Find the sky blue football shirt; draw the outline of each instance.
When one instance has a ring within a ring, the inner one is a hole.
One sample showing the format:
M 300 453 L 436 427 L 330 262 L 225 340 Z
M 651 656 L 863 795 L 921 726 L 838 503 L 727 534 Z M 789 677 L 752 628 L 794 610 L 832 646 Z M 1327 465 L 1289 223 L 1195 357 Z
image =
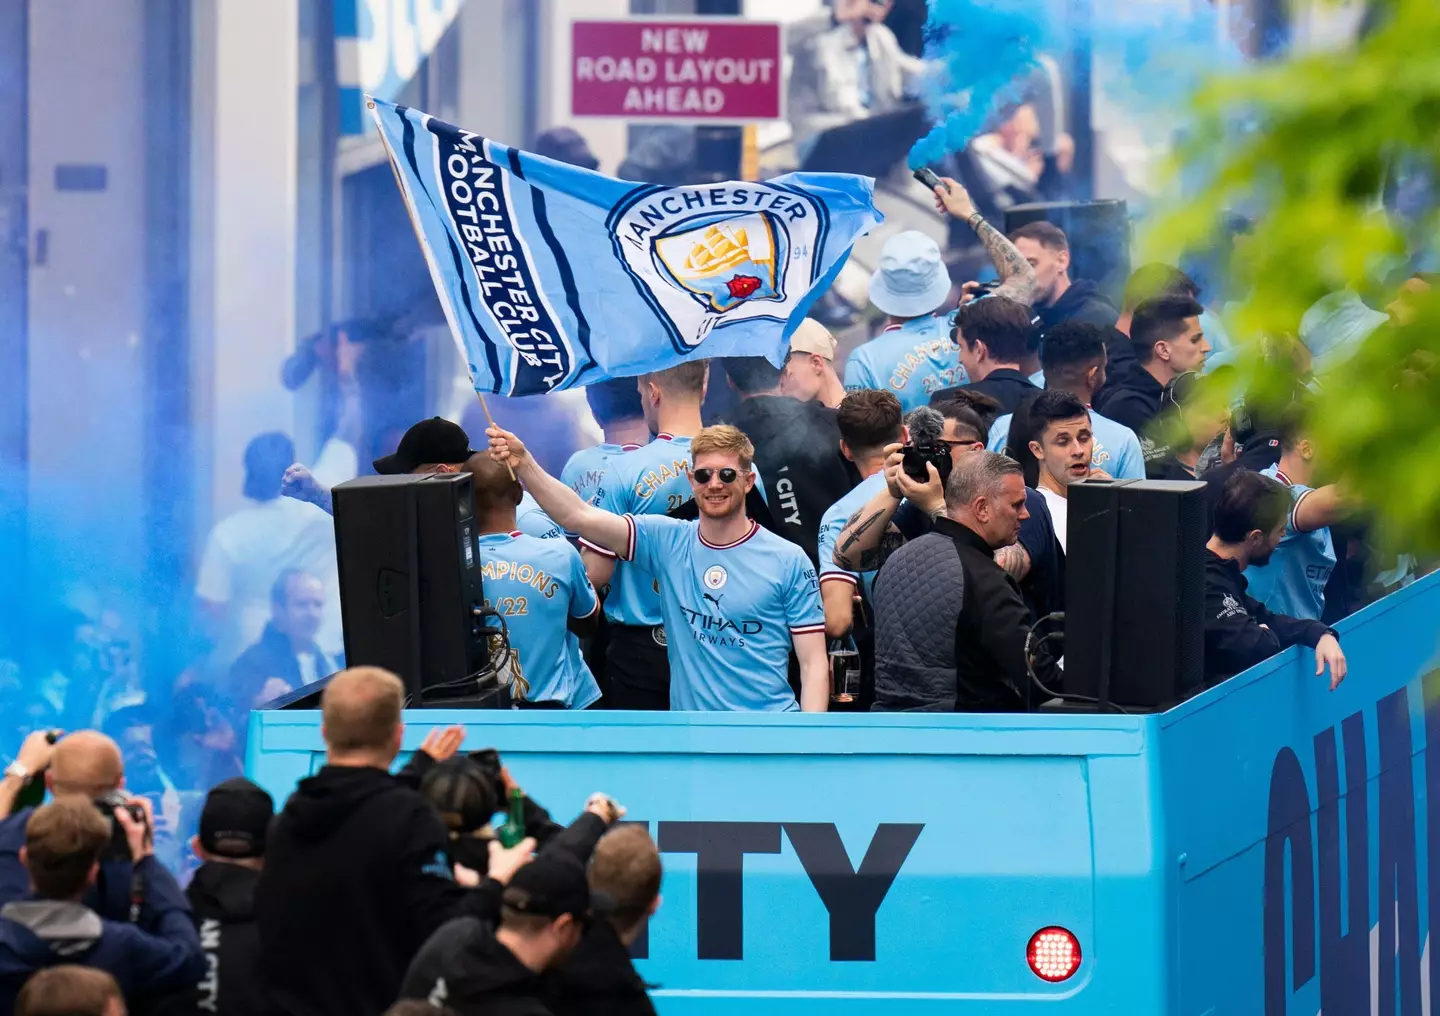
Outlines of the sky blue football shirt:
M 932 392 L 968 383 L 968 376 L 959 361 L 958 350 L 950 338 L 950 326 L 947 316 L 927 315 L 888 327 L 879 335 L 854 350 L 847 360 L 844 372 L 844 383 L 847 390 L 870 389 L 888 389 L 896 394 L 905 413 L 928 403 Z
M 1337 561 L 1329 526 L 1305 533 L 1295 529 L 1295 512 L 1302 500 L 1311 493 L 1313 488 L 1290 482 L 1276 464 L 1260 471 L 1264 474 L 1279 480 L 1288 486 L 1295 500 L 1288 518 L 1285 533 L 1268 564 L 1262 567 L 1253 565 L 1244 570 L 1249 594 L 1273 612 L 1293 617 L 1319 620 L 1324 610 L 1324 590 Z
M 822 517 L 818 538 L 818 553 L 820 582 L 835 581 L 846 581 L 852 586 L 863 582 L 865 596 L 870 598 L 875 571 L 859 573 L 842 569 L 834 563 L 833 555 L 836 539 L 850 516 L 861 508 L 886 486 L 883 470 L 867 478 L 829 508 Z
M 1131 429 L 1090 409 L 1089 413 L 1094 441 L 1092 452 L 1092 466 L 1103 470 L 1114 479 L 1146 479 L 1144 457 L 1138 438 Z M 996 419 L 989 433 L 987 447 L 988 451 L 1004 453 L 1013 414 L 1004 414 Z
M 517 651 L 522 672 L 529 685 L 528 701 L 562 701 L 570 708 L 585 708 L 599 698 L 598 686 L 578 652 L 578 642 L 566 627 L 569 618 L 586 618 L 596 610 L 598 599 L 588 580 L 579 553 L 564 539 L 542 539 L 517 532 L 483 535 L 477 539 L 486 599 L 504 616 L 512 649 Z
M 596 504 L 600 508 L 618 515 L 661 515 L 681 507 L 694 499 L 688 472 L 690 461 L 690 438 L 662 434 L 645 446 L 613 457 L 608 461 Z M 616 565 L 604 608 L 607 619 L 614 624 L 653 626 L 663 623 L 656 577 L 634 561 L 620 560 Z M 584 547 L 608 557 L 616 557 L 610 550 L 582 540 Z
M 612 457 L 638 449 L 641 445 L 603 443 L 576 451 L 567 462 L 560 475 L 560 480 L 569 487 L 588 504 L 597 505 L 599 492 L 607 463 Z
M 699 523 L 652 515 L 626 515 L 631 537 L 624 557 L 658 577 L 671 674 L 671 709 L 697 711 L 782 711 L 799 709 L 788 681 L 788 660 L 794 634 L 825 631 L 817 575 L 803 549 L 763 529 L 752 520 L 746 537 L 726 546 L 711 546 L 700 536 Z
M 516 524 L 519 531 L 526 535 L 541 539 L 556 539 L 564 535 L 561 529 L 539 505 L 529 493 L 525 492 L 516 510 Z

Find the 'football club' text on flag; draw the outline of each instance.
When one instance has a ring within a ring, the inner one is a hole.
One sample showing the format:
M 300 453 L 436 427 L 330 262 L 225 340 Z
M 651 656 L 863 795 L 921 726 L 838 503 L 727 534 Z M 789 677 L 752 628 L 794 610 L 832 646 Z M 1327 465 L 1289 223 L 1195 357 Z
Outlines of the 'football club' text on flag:
M 838 174 L 791 174 L 761 183 L 738 182 L 672 187 L 628 183 L 511 148 L 407 108 L 375 99 L 369 103 L 419 236 L 437 292 L 478 392 L 525 396 L 664 369 L 690 358 L 760 355 L 780 364 L 789 335 L 840 270 L 854 241 L 882 220 L 872 203 L 872 179 Z

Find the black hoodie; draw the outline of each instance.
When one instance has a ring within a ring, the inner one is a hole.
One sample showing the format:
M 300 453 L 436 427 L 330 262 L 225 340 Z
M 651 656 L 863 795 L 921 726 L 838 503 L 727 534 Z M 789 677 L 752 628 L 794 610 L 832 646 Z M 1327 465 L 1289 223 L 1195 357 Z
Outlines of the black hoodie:
M 523 965 L 496 937 L 493 925 L 468 916 L 449 922 L 425 943 L 406 974 L 399 995 L 401 999 L 427 1000 L 434 1006 L 446 1006 L 460 1016 L 553 1016 L 544 1001 L 547 988 L 542 978 Z
M 274 823 L 256 895 L 262 982 L 272 1009 L 294 1016 L 377 1016 L 395 1000 L 407 965 L 425 940 L 446 921 L 467 914 L 491 918 L 499 911 L 494 882 L 472 891 L 456 885 L 446 855 L 447 831 L 431 805 L 405 782 L 380 769 L 327 766 L 301 782 Z
M 1108 418 L 1129 428 L 1143 439 L 1149 424 L 1159 412 L 1164 387 L 1137 361 L 1132 361 L 1127 371 L 1099 393 L 1094 408 Z
M 608 921 L 597 919 L 588 926 L 579 945 L 558 968 L 546 975 L 549 988 L 549 1007 L 556 1016 L 656 1016 L 656 1011 L 647 993 L 647 986 L 634 967 L 629 951 Z
M 1097 285 L 1092 280 L 1082 279 L 1073 282 L 1052 306 L 1041 308 L 1035 308 L 1042 333 L 1055 325 L 1065 321 L 1075 321 L 1094 325 L 1103 329 L 1113 328 L 1118 319 L 1118 312 L 1112 303 L 1098 291 Z
M 257 983 L 259 944 L 253 901 L 260 872 L 234 863 L 207 862 L 197 869 L 184 893 L 192 908 L 206 962 L 205 974 L 193 988 L 151 1001 L 147 1010 L 154 1016 L 193 1016 L 202 1012 L 223 1016 L 256 1016 L 265 1012 L 265 999 Z
M 803 402 L 786 396 L 758 395 L 743 400 L 732 412 L 730 422 L 748 436 L 755 448 L 754 463 L 762 478 L 774 532 L 802 548 L 816 565 L 819 528 L 824 513 L 860 481 L 854 466 L 839 450 L 840 436 L 836 411 L 815 402 Z

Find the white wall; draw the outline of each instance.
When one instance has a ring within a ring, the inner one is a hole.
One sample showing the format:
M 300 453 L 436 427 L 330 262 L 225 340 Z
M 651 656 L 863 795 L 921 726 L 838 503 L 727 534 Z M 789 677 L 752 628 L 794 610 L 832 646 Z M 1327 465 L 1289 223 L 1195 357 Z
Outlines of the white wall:
M 94 533 L 95 573 L 135 564 L 142 547 L 139 512 L 143 482 L 145 233 L 142 0 L 45 0 L 30 4 L 29 119 L 29 219 L 33 255 L 28 279 L 29 449 L 32 512 L 38 541 L 49 537 L 41 528 L 51 519 L 80 526 L 94 518 L 96 505 L 74 497 L 78 489 L 118 506 Z M 66 164 L 104 167 L 104 190 L 56 190 L 55 168 Z M 37 259 L 44 235 L 44 263 Z
M 297 0 L 195 0 L 192 178 L 192 337 L 197 457 L 209 470 L 208 486 L 203 472 L 196 482 L 204 500 L 207 489 L 213 518 L 220 518 L 240 504 L 244 445 L 260 430 L 293 430 L 293 401 L 280 382 L 281 365 L 294 347 L 298 43 Z

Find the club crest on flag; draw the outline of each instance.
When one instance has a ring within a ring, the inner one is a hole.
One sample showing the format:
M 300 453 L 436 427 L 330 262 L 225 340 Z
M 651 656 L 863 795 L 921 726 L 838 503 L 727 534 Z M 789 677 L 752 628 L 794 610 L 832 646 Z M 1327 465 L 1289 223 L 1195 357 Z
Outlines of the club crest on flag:
M 645 188 L 611 217 L 618 251 L 643 295 L 669 324 L 676 351 L 689 352 L 706 339 L 714 329 L 741 321 L 786 320 L 794 304 L 791 293 L 805 294 L 816 278 L 814 251 L 824 240 L 826 221 L 823 208 L 806 194 L 771 184 L 727 184 L 707 187 Z
M 776 265 L 784 263 L 788 238 L 782 221 L 766 212 L 718 217 L 704 216 L 694 222 L 682 222 L 653 241 L 652 253 L 666 281 L 694 296 L 710 313 L 723 314 L 749 301 L 785 299 L 777 277 Z

